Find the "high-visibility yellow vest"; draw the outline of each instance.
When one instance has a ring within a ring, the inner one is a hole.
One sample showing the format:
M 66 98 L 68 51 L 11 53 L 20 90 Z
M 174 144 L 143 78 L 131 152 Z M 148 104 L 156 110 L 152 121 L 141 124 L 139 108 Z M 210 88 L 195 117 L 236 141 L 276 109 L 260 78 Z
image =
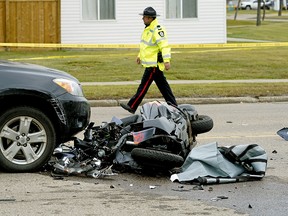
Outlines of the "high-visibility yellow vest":
M 168 43 L 166 31 L 164 27 L 159 25 L 157 18 L 150 23 L 150 25 L 145 28 L 142 34 L 140 45 L 140 51 L 138 57 L 140 57 L 141 63 L 144 67 L 156 67 L 158 64 L 160 71 L 164 71 L 164 65 L 163 61 L 162 63 L 157 62 L 158 52 L 162 52 L 162 57 L 164 62 L 170 62 L 171 56 L 171 49 Z

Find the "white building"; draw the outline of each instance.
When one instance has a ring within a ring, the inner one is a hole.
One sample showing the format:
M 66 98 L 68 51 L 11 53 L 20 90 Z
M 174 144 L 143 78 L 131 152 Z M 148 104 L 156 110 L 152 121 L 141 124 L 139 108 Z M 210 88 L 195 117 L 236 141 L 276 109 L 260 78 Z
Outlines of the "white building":
M 195 44 L 218 43 L 226 43 L 226 0 L 138 0 L 61 0 L 61 44 L 139 44 L 140 38 L 144 25 L 140 15 L 146 7 L 151 6 L 161 15 L 157 18 L 159 23 L 166 27 L 170 44 Z

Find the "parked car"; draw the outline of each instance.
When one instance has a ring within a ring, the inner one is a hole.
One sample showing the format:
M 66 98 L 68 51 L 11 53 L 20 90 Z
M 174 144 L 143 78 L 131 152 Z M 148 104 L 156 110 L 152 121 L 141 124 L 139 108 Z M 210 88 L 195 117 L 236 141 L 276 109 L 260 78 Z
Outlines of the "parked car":
M 88 125 L 90 118 L 90 107 L 88 101 L 83 95 L 82 87 L 77 79 L 65 72 L 41 66 L 17 62 L 3 61 L 0 60 L 0 162 L 0 167 L 9 172 L 27 172 L 39 170 L 50 158 L 56 145 L 70 140 L 72 136 L 83 130 Z
M 241 9 L 249 10 L 253 9 L 257 9 L 258 5 L 258 0 L 242 0 L 240 6 Z M 273 3 L 271 0 L 265 0 L 265 5 L 265 9 L 269 9 L 268 10 L 272 7 Z M 263 9 L 264 7 L 264 3 L 262 0 L 261 2 L 261 9 Z
M 274 4 L 274 0 L 265 0 L 265 6 L 268 7 L 269 7 L 269 9 L 273 8 Z

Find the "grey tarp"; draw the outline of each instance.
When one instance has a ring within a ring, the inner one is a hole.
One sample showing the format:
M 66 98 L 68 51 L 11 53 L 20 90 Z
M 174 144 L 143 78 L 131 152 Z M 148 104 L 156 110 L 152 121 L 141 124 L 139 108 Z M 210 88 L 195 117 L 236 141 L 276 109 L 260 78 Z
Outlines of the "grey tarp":
M 197 147 L 191 150 L 180 170 L 180 173 L 174 174 L 170 177 L 171 181 L 188 182 L 194 182 L 203 184 L 220 183 L 224 183 L 260 179 L 264 177 L 267 165 L 267 155 L 264 149 L 262 149 L 258 144 L 238 145 L 227 147 L 218 147 L 217 141 L 212 143 Z

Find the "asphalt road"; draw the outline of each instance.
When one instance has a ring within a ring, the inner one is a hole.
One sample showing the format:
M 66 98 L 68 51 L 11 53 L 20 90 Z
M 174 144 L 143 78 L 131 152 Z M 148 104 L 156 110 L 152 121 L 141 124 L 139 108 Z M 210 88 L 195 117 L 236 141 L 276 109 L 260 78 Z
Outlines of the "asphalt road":
M 239 144 L 258 144 L 266 150 L 269 158 L 266 176 L 260 181 L 204 186 L 203 190 L 195 189 L 193 185 L 182 185 L 178 183 L 173 183 L 169 180 L 169 176 L 144 176 L 139 174 L 125 173 L 103 179 L 95 179 L 82 176 L 67 177 L 62 180 L 56 180 L 49 176 L 49 173 L 18 174 L 0 173 L 0 215 L 65 215 L 69 214 L 80 215 L 142 215 L 250 215 L 268 216 L 273 215 L 281 216 L 287 215 L 288 205 L 288 177 L 287 166 L 288 142 L 275 133 L 280 129 L 287 126 L 288 115 L 287 110 L 288 103 L 283 102 L 279 103 L 251 103 L 195 105 L 199 113 L 212 117 L 214 121 L 214 128 L 209 132 L 198 136 L 198 146 L 217 141 L 219 145 L 229 146 Z M 123 117 L 130 114 L 118 107 L 93 107 L 91 121 L 99 124 L 103 121 L 110 121 L 112 116 Z M 214 200 L 219 196 L 224 196 L 229 199 Z M 149 188 L 154 185 L 154 189 Z M 82 137 L 81 133 L 77 136 Z

